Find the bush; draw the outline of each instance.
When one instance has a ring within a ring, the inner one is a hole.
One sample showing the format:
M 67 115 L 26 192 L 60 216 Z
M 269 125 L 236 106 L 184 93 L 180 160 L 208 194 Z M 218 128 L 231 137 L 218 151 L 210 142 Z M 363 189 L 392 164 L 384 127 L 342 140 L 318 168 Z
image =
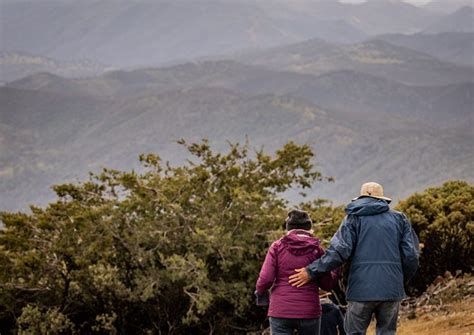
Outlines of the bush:
M 141 156 L 145 171 L 141 173 L 106 170 L 82 184 L 67 184 L 54 187 L 59 199 L 43 209 L 32 206 L 31 213 L 1 213 L 0 218 L 6 227 L 0 233 L 0 321 L 2 334 L 14 329 L 24 333 L 121 333 L 228 333 L 259 329 L 265 312 L 253 306 L 253 288 L 272 233 L 279 230 L 286 215 L 287 203 L 278 195 L 291 187 L 308 187 L 322 176 L 310 165 L 313 155 L 309 147 L 288 143 L 272 157 L 259 151 L 250 157 L 247 146 L 232 145 L 228 154 L 213 153 L 206 141 L 198 144 L 182 143 L 194 158 L 181 168 L 162 164 L 157 155 Z
M 440 187 L 430 188 L 421 193 L 417 193 L 405 200 L 400 202 L 398 209 L 407 214 L 423 246 L 421 253 L 419 271 L 412 284 L 419 292 L 423 292 L 430 283 L 438 276 L 447 271 L 454 273 L 458 270 L 468 273 L 472 273 L 474 257 L 473 235 L 474 231 L 474 186 L 462 181 L 450 181 Z
M 315 235 L 320 238 L 323 246 L 328 247 L 331 239 L 336 232 L 344 218 L 345 217 L 344 206 L 335 207 L 328 200 L 322 199 L 317 199 L 310 202 L 300 204 L 300 208 L 308 212 L 313 221 L 313 226 Z

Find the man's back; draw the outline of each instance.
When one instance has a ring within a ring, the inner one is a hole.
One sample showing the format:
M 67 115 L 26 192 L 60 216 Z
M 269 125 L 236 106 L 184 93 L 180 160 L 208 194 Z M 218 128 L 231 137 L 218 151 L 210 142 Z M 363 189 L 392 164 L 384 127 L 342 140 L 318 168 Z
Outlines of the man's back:
M 331 244 L 324 256 L 307 267 L 308 271 L 312 276 L 329 271 L 347 261 L 352 262 L 349 274 L 348 290 L 346 295 L 347 301 L 395 301 L 403 299 L 405 295 L 403 283 L 414 275 L 418 265 L 418 240 L 405 216 L 398 212 L 390 210 L 387 201 L 370 197 L 362 197 L 351 202 L 345 209 L 347 216 L 332 239 Z
M 382 200 L 367 197 L 356 200 L 347 206 L 346 211 L 348 215 L 346 219 L 353 228 L 355 233 L 355 244 L 351 258 L 351 264 L 347 296 L 347 300 L 367 301 L 402 300 L 405 296 L 403 282 L 404 278 L 403 274 L 402 259 L 400 251 L 400 244 L 403 237 L 405 221 L 401 213 L 390 210 L 388 204 Z

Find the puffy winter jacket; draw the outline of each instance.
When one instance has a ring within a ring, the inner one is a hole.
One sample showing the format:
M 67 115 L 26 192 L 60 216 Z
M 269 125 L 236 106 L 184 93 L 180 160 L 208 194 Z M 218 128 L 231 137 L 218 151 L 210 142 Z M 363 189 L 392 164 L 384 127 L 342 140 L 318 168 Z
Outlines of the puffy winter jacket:
M 291 230 L 287 235 L 273 243 L 268 251 L 256 284 L 256 288 L 257 294 L 264 294 L 271 288 L 268 316 L 283 318 L 300 318 L 304 319 L 317 318 L 321 316 L 321 309 L 318 292 L 320 286 L 325 290 L 331 290 L 337 281 L 338 270 L 327 273 L 317 280 L 310 283 L 299 288 L 291 286 L 288 281 L 290 275 L 294 274 L 296 269 L 305 267 L 309 264 L 323 255 L 324 251 L 320 245 L 320 241 L 305 230 Z

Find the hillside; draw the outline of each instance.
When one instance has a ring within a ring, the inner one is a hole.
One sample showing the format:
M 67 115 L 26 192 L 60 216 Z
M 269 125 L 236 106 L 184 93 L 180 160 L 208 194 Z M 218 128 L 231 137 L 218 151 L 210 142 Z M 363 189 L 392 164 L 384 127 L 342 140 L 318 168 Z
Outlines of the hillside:
M 26 0 L 22 1 L 3 1 L 1 5 L 3 34 L 2 49 L 9 51 L 17 50 L 62 60 L 90 59 L 102 63 L 121 67 L 159 65 L 213 55 L 221 55 L 252 48 L 262 48 L 292 43 L 316 37 L 335 42 L 353 43 L 358 42 L 370 35 L 390 33 L 409 33 L 421 30 L 440 16 L 399 1 L 374 1 L 358 5 L 324 1 L 301 0 L 295 1 L 261 1 L 257 0 L 239 1 L 206 0 L 112 1 L 74 1 L 46 0 L 38 1 Z
M 421 296 L 414 298 L 409 298 L 402 303 L 399 326 L 397 329 L 397 334 L 406 335 L 413 335 L 411 334 L 424 335 L 439 334 L 446 335 L 469 334 L 474 330 L 474 280 L 472 276 L 467 274 L 463 276 L 459 273 L 454 276 L 448 271 L 442 276 L 438 276 L 436 279 Z M 375 331 L 374 323 L 372 323 L 369 332 L 371 333 Z
M 474 317 L 472 311 L 474 308 L 474 301 L 472 298 L 463 300 L 451 304 L 452 307 L 449 312 L 436 312 L 425 315 L 419 319 L 415 320 L 409 320 L 401 324 L 398 334 L 403 335 L 411 335 L 415 334 L 420 335 L 430 335 L 435 334 L 432 329 L 437 329 L 437 334 L 448 335 L 469 334 L 473 329 Z
M 315 22 L 324 21 L 331 21 L 338 20 L 368 35 L 383 34 L 389 32 L 401 32 L 408 33 L 418 31 L 427 25 L 440 17 L 440 15 L 417 7 L 402 1 L 393 1 L 375 0 L 359 3 L 347 3 L 336 1 L 294 0 L 296 1 L 260 1 L 261 5 L 270 13 L 274 15 L 279 15 L 290 12 L 295 12 L 298 16 L 303 17 L 310 16 Z M 321 37 L 315 29 L 315 33 L 312 37 Z M 335 41 L 329 38 L 330 41 Z
M 444 17 L 433 23 L 426 28 L 423 32 L 426 33 L 458 32 L 474 32 L 474 7 L 468 6 L 464 6 L 455 12 Z
M 381 40 L 373 40 L 351 45 L 336 45 L 318 40 L 310 40 L 295 44 L 273 48 L 238 56 L 235 59 L 248 64 L 258 65 L 277 70 L 284 70 L 307 74 L 319 74 L 336 70 L 351 70 L 389 79 L 413 85 L 440 85 L 472 81 L 474 77 L 474 71 L 472 67 L 461 66 L 441 61 L 427 54 L 407 48 L 391 44 Z
M 411 35 L 397 34 L 391 34 L 379 36 L 379 38 L 384 40 L 392 44 L 423 52 L 442 60 L 453 63 L 474 67 L 474 32 L 449 32 L 448 33 L 432 34 L 415 34 Z
M 364 31 L 369 31 L 376 35 L 391 32 L 396 32 L 413 33 L 418 31 L 423 27 L 437 19 L 437 16 L 431 12 L 402 1 L 396 0 L 368 0 L 366 2 L 354 7 L 354 12 L 348 12 L 347 15 L 351 15 L 353 20 L 359 22 L 358 26 Z
M 37 73 L 46 72 L 66 77 L 84 77 L 97 76 L 111 69 L 101 64 L 86 60 L 69 62 L 60 61 L 49 58 L 22 52 L 0 52 L 0 82 L 7 82 L 15 80 Z
M 343 111 L 355 115 L 378 114 L 379 116 L 388 115 L 430 122 L 441 128 L 458 127 L 465 129 L 472 123 L 472 108 L 474 96 L 474 84 L 465 83 L 437 86 L 412 86 L 367 74 L 349 70 L 333 71 L 317 76 L 290 72 L 274 71 L 259 67 L 240 64 L 232 61 L 208 61 L 197 63 L 190 63 L 164 68 L 111 72 L 99 77 L 82 79 L 70 80 L 47 74 L 39 74 L 7 84 L 12 88 L 35 90 L 65 94 L 72 92 L 76 94 L 100 96 L 118 96 L 151 95 L 175 90 L 190 89 L 205 87 L 216 87 L 253 94 L 268 94 L 289 95 L 301 98 L 308 102 L 331 109 Z
M 474 1 L 472 0 L 451 0 L 447 1 L 443 0 L 432 0 L 425 5 L 422 7 L 430 11 L 438 13 L 450 14 L 454 12 L 460 8 L 465 6 L 469 6 L 474 7 Z
M 398 199 L 425 187 L 449 179 L 472 179 L 472 131 L 472 110 L 468 107 L 472 98 L 472 85 L 460 89 L 455 87 L 421 88 L 405 93 L 406 86 L 393 82 L 385 89 L 400 93 L 399 98 L 410 107 L 424 97 L 423 103 L 429 104 L 429 99 L 442 98 L 439 91 L 454 94 L 455 101 L 464 101 L 466 109 L 442 108 L 439 115 L 433 114 L 434 122 L 428 122 L 425 114 L 406 118 L 402 108 L 387 107 L 381 114 L 377 109 L 387 91 L 379 91 L 381 99 L 371 109 L 363 110 L 364 102 L 354 103 L 363 96 L 379 87 L 388 81 L 366 76 L 367 85 L 361 85 L 361 91 L 353 93 L 350 77 L 361 75 L 353 72 L 341 72 L 319 77 L 289 73 L 276 72 L 231 62 L 209 62 L 201 64 L 187 64 L 169 68 L 110 73 L 98 78 L 72 80 L 41 74 L 0 89 L 0 121 L 2 153 L 0 157 L 1 209 L 19 209 L 30 203 L 44 203 L 51 199 L 50 184 L 85 178 L 89 170 L 97 171 L 102 166 L 123 169 L 135 168 L 139 152 L 156 152 L 173 162 L 180 162 L 185 157 L 173 141 L 183 138 L 195 142 L 207 136 L 219 151 L 225 149 L 226 140 L 243 142 L 248 137 L 252 145 L 257 147 L 264 145 L 269 151 L 290 140 L 310 144 L 316 152 L 318 165 L 325 174 L 336 177 L 336 182 L 320 185 L 310 193 L 346 203 L 364 180 L 373 179 L 382 182 L 392 197 Z M 439 131 L 440 127 L 446 127 L 444 120 L 452 115 L 452 110 L 459 110 L 458 123 L 450 130 Z M 307 93 L 297 88 L 296 83 L 305 88 L 310 84 L 317 85 L 318 97 L 311 99 L 311 88 Z M 334 92 L 332 98 L 323 96 L 332 91 L 331 86 L 345 88 Z M 454 98 L 446 98 L 443 103 L 453 103 Z M 105 94 L 97 94 L 100 87 L 104 88 Z M 46 77 L 46 85 L 41 84 L 41 77 Z M 46 91 L 49 84 L 55 89 Z M 290 93 L 290 86 L 298 89 Z M 410 101 L 407 94 L 415 94 Z M 321 89 L 328 84 L 326 93 Z M 398 90 L 392 85 L 401 85 Z M 89 94 L 87 88 L 96 94 Z
M 190 2 L 186 1 L 94 1 L 80 2 L 47 0 L 39 2 L 27 1 L 2 4 L 4 34 L 3 47 L 7 50 L 22 50 L 59 59 L 70 60 L 81 58 L 87 58 L 118 66 L 142 66 L 218 54 L 223 54 L 253 47 L 264 47 L 297 41 L 311 36 L 305 35 L 312 29 L 306 27 L 309 19 L 292 16 L 279 20 L 268 15 L 258 4 L 250 2 L 220 1 L 215 0 Z M 124 25 L 124 17 L 128 21 Z M 280 28 L 284 24 L 285 29 Z

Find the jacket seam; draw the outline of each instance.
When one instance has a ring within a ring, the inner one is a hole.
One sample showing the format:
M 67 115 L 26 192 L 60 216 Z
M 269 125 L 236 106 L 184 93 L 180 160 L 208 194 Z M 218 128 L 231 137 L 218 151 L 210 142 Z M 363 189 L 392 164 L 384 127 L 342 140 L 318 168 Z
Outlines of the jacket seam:
M 388 264 L 401 265 L 400 262 L 384 261 L 365 261 L 363 262 L 353 262 L 352 265 L 356 265 L 371 264 Z

